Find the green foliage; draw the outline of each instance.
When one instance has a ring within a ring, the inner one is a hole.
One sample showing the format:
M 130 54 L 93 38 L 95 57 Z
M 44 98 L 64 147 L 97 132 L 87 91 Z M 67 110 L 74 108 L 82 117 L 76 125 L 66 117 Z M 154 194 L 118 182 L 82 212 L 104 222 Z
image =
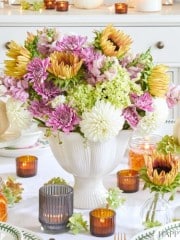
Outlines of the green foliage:
M 107 203 L 107 207 L 112 209 L 116 209 L 122 205 L 123 203 L 124 205 L 125 200 L 126 199 L 121 196 L 122 191 L 117 187 L 113 188 L 110 188 L 108 191 L 108 195 L 106 199 Z
M 146 229 L 160 226 L 163 225 L 158 221 L 153 221 L 147 220 L 149 221 L 143 222 L 143 224 Z
M 46 183 L 43 185 L 53 184 L 66 185 L 67 185 L 67 183 L 63 178 L 59 177 L 54 177 L 51 179 Z
M 172 154 L 176 153 L 180 153 L 180 147 L 176 138 L 172 136 L 166 135 L 157 143 L 157 150 L 161 153 L 166 155 L 171 153 Z
M 88 230 L 88 226 L 87 221 L 83 219 L 83 215 L 80 213 L 73 213 L 73 214 L 69 219 L 69 223 L 68 221 L 67 227 L 69 227 L 71 233 L 76 234 L 80 233 L 81 232 L 87 232 Z

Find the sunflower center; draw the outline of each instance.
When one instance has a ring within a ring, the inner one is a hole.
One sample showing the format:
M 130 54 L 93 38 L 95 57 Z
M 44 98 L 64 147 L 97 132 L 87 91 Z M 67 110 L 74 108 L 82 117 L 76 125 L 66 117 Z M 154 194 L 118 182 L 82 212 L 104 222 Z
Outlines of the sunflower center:
M 169 173 L 171 171 L 171 167 L 169 166 L 157 166 L 154 168 L 155 171 L 156 169 L 159 175 L 163 170 L 165 173 Z
M 119 49 L 119 47 L 113 39 L 114 38 L 109 37 L 108 39 L 115 47 L 115 51 L 118 51 Z

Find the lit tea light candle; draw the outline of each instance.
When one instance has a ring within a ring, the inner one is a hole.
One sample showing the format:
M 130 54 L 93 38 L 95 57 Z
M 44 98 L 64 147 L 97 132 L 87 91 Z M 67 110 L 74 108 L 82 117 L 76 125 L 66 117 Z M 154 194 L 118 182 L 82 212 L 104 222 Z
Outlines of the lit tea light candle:
M 113 210 L 105 208 L 98 208 L 93 210 L 89 213 L 90 219 L 90 231 L 92 235 L 99 237 L 104 237 L 113 235 L 115 230 L 115 217 L 116 213 Z
M 131 193 L 136 192 L 139 190 L 139 175 L 138 171 L 136 171 L 132 169 L 124 169 L 126 170 L 121 170 L 117 172 L 117 177 L 118 187 L 122 190 L 127 193 Z
M 34 156 L 29 155 L 25 155 L 23 156 L 17 157 L 16 160 L 16 172 L 17 176 L 22 177 L 31 177 L 36 175 L 37 173 L 37 162 L 38 158 Z
M 54 184 L 50 185 L 46 185 L 42 186 L 39 190 L 39 220 L 44 231 L 57 233 L 60 232 L 67 231 L 67 224 L 69 220 L 73 213 L 73 189 L 71 186 L 65 185 L 61 185 Z
M 68 11 L 69 3 L 68 1 L 57 1 L 56 4 L 56 10 L 59 11 Z
M 125 3 L 115 3 L 115 13 L 118 14 L 126 14 L 128 11 L 128 5 Z
M 50 10 L 51 9 L 55 9 L 56 5 L 56 0 L 44 0 L 44 3 L 45 9 L 49 9 Z

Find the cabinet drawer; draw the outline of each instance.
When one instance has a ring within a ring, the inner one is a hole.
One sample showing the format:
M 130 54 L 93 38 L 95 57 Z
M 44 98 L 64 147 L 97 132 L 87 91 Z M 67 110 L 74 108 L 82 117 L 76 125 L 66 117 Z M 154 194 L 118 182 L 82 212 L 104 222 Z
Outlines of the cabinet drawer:
M 130 35 L 133 41 L 132 47 L 132 51 L 134 54 L 139 53 L 145 51 L 150 47 L 155 62 L 163 63 L 167 64 L 169 63 L 173 64 L 180 63 L 180 27 L 127 27 L 121 27 L 117 27 L 122 30 L 126 33 Z M 26 36 L 27 31 L 32 32 L 36 32 L 37 27 L 0 27 L 0 33 L 1 37 L 0 42 L 0 52 L 1 50 L 0 59 L 1 64 L 5 58 L 5 52 L 6 50 L 5 45 L 8 41 L 13 40 L 17 41 L 22 44 Z M 103 28 L 98 26 L 96 27 L 85 27 L 79 26 L 77 27 L 60 27 L 59 30 L 64 33 L 72 33 L 86 35 L 91 39 L 93 35 L 93 31 L 96 29 L 101 29 Z M 158 43 L 160 43 L 158 47 Z

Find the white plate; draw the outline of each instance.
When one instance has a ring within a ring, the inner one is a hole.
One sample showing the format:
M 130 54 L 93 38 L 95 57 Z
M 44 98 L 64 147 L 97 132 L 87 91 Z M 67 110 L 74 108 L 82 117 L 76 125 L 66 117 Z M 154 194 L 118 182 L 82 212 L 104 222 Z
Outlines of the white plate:
M 12 225 L 8 224 L 9 223 L 0 222 L 0 240 L 21 240 L 25 239 L 23 238 L 21 230 Z
M 157 227 L 153 228 L 151 228 L 143 231 L 137 234 L 133 237 L 129 240 L 153 240 L 153 238 L 154 234 L 157 229 Z
M 37 154 L 45 149 L 49 146 L 48 142 L 43 140 L 39 140 L 36 145 L 32 147 L 20 148 L 11 148 L 7 147 L 3 148 L 0 149 L 0 156 L 7 157 L 14 157 L 12 158 L 17 157 L 23 155 L 28 155 L 28 154 L 30 155 L 34 153 L 35 151 Z
M 158 228 L 155 232 L 154 236 L 154 240 L 180 240 L 180 221 L 176 221 L 178 222 L 174 222 L 170 223 Z
M 23 234 L 23 240 L 43 240 L 43 239 L 33 233 L 33 232 L 22 228 L 21 230 Z
M 0 148 L 3 148 L 8 146 L 14 143 L 15 140 L 19 138 L 20 134 L 19 132 L 6 132 L 0 136 Z

